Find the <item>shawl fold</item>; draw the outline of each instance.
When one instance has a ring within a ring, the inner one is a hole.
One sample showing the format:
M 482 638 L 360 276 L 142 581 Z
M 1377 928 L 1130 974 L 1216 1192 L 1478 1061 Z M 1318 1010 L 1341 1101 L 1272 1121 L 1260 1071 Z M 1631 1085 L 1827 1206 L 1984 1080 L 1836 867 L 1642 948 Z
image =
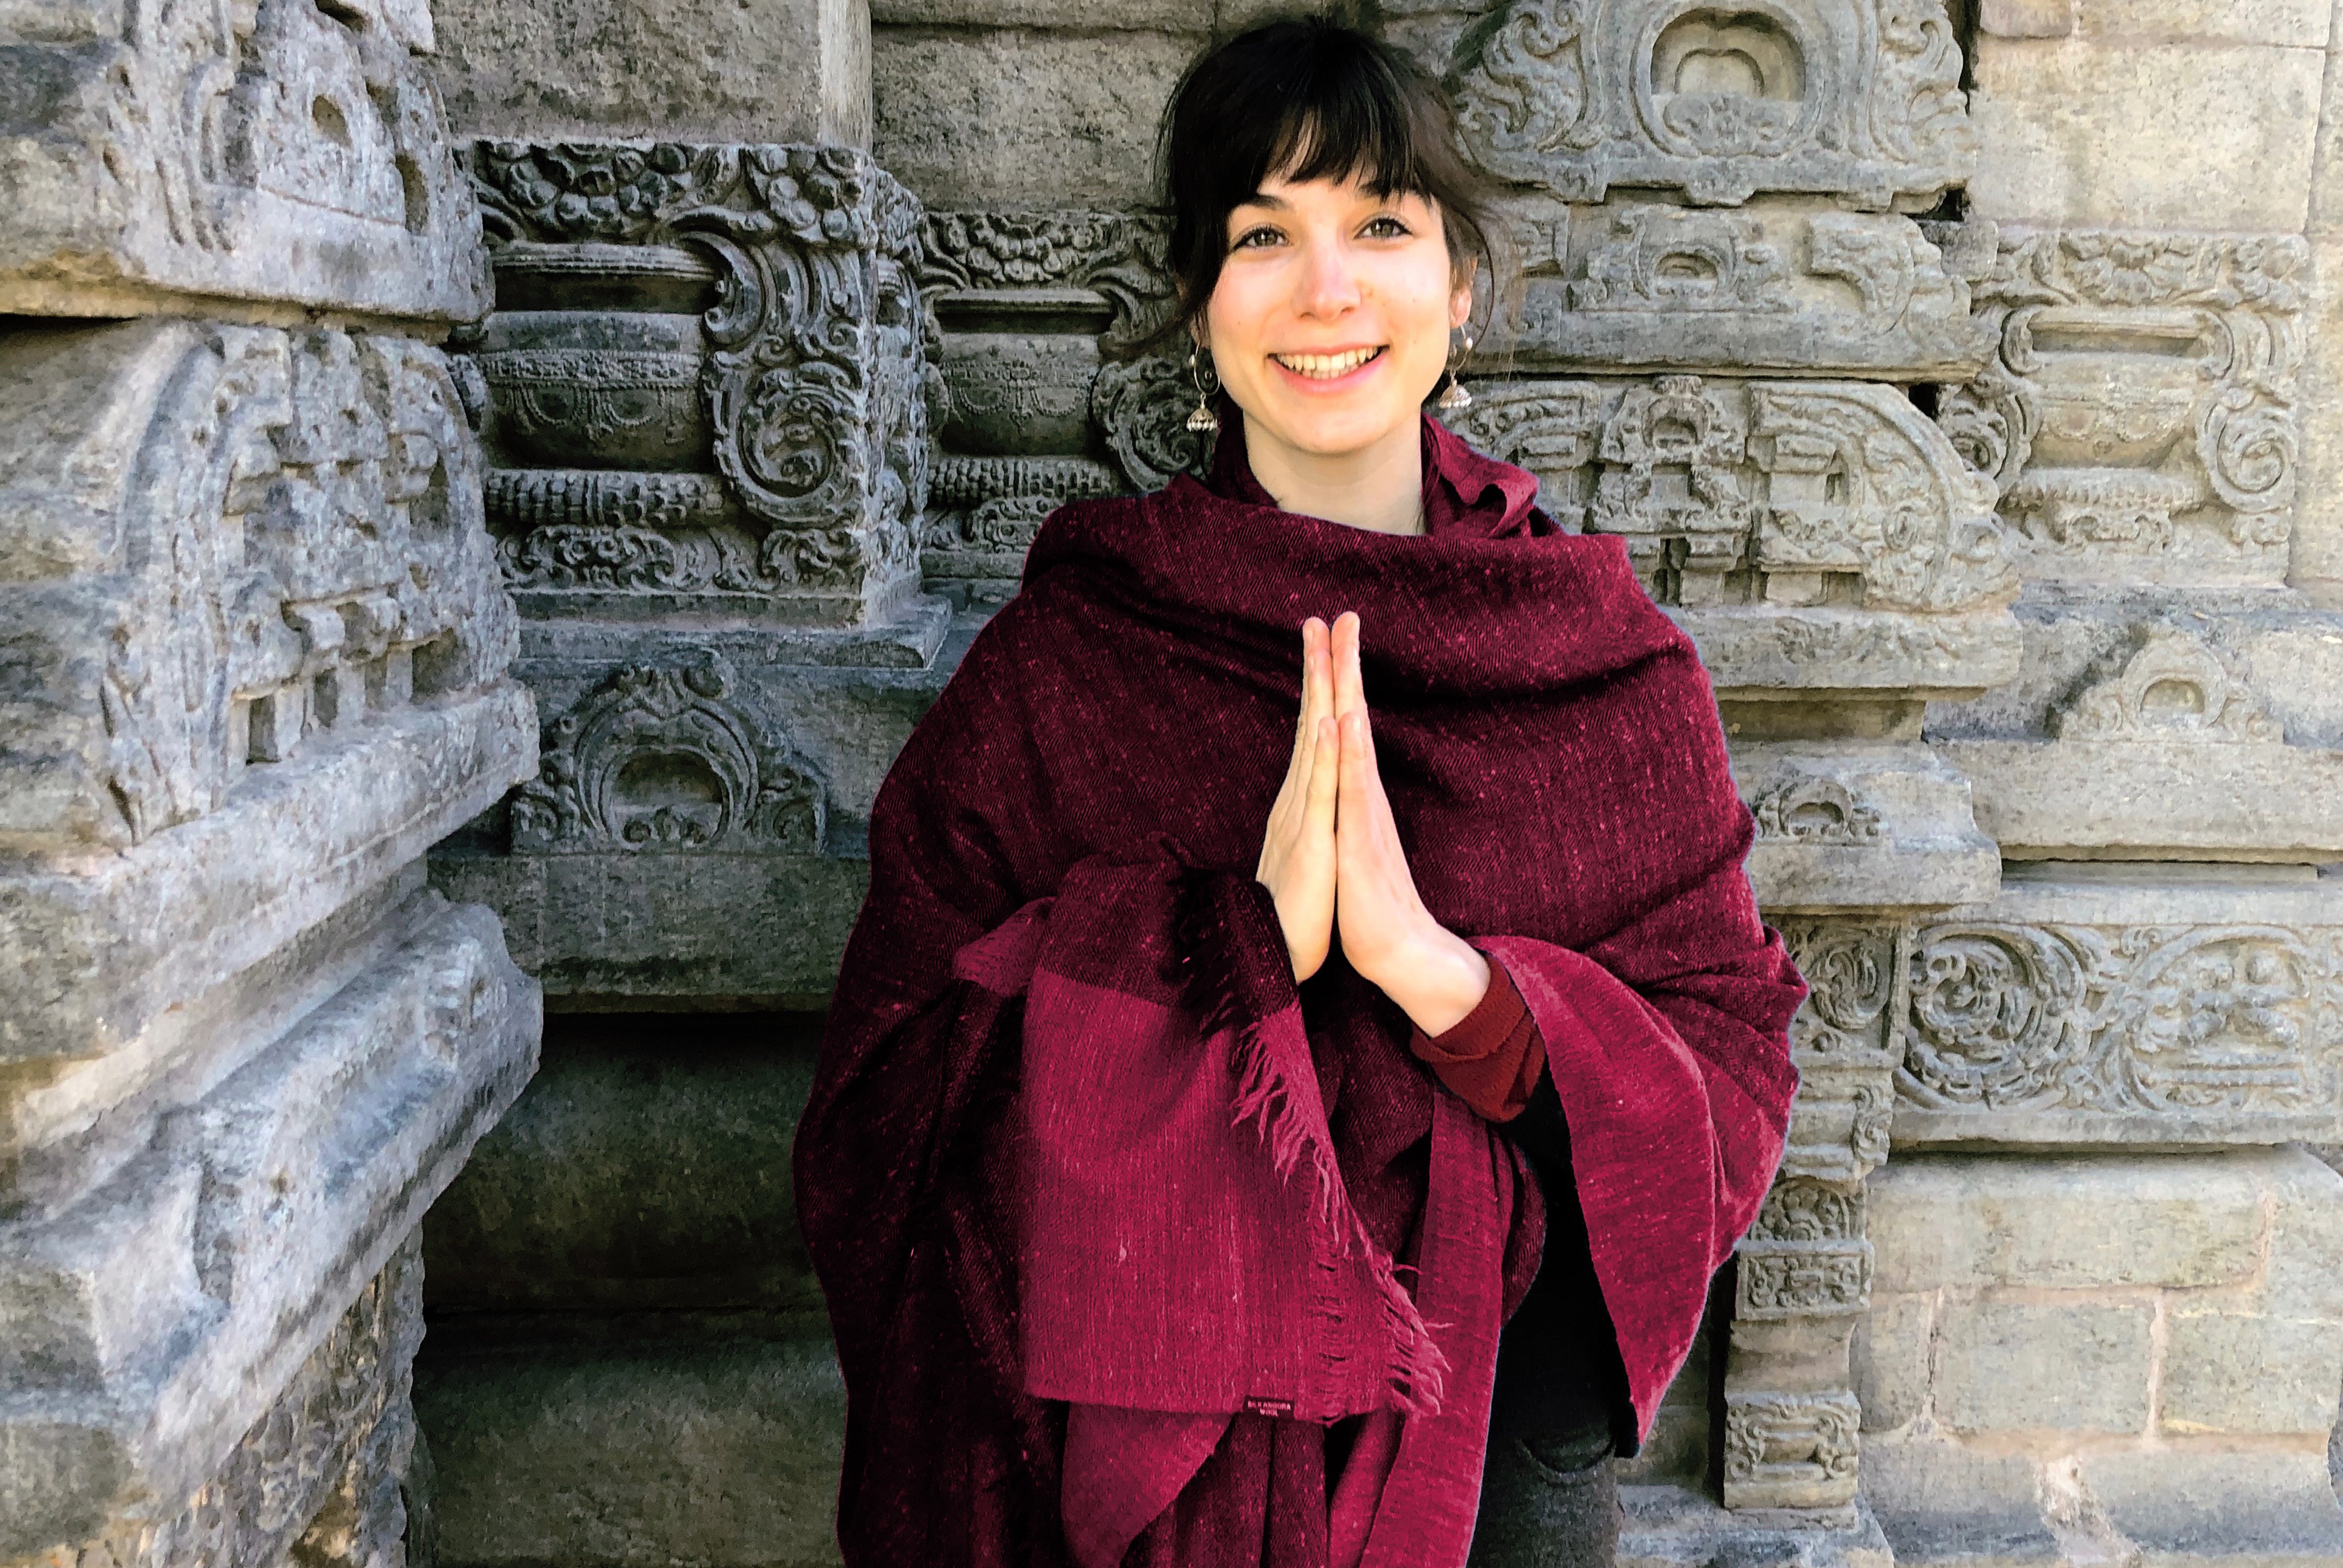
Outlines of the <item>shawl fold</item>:
M 1050 1565 L 1091 1560 L 1131 1527 L 1143 1561 L 1207 1563 L 1462 1563 L 1476 1504 L 1495 1333 L 1535 1273 L 1544 1215 L 1523 1158 L 1411 1055 L 1406 1015 L 1335 955 L 1297 989 L 1251 870 L 1292 741 L 1302 618 L 1357 609 L 1380 768 L 1420 895 L 1433 917 L 1501 961 L 1534 1019 L 1572 1136 L 1573 1176 L 1642 1433 L 1694 1341 L 1712 1274 L 1752 1221 L 1780 1159 L 1794 1083 L 1785 1028 L 1805 990 L 1741 872 L 1754 827 L 1732 784 L 1713 694 L 1688 639 L 1648 600 L 1618 539 L 1565 534 L 1534 506 L 1535 480 L 1476 454 L 1427 418 L 1425 448 L 1447 501 L 1424 536 L 1387 536 L 1285 512 L 1183 477 L 1152 497 L 1068 505 L 1044 522 L 1017 596 L 985 625 L 879 790 L 870 825 L 871 889 L 850 939 L 792 1161 L 804 1237 L 829 1304 L 850 1402 L 839 1533 L 849 1564 Z M 1326 1419 L 1370 1411 L 1358 1441 L 1382 1481 L 1318 1462 Z

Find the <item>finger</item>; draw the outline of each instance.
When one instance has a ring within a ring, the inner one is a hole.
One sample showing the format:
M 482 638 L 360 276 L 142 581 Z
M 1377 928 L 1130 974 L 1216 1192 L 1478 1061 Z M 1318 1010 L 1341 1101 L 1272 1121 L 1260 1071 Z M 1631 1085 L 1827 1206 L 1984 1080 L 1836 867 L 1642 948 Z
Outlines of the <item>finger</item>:
M 1341 779 L 1340 745 L 1336 722 L 1330 715 L 1320 718 L 1314 738 L 1305 809 L 1307 822 L 1312 829 L 1332 832 L 1337 827 L 1337 793 Z
M 1356 612 L 1345 611 L 1334 623 L 1332 638 L 1333 709 L 1340 714 L 1364 708 L 1360 657 L 1361 621 Z

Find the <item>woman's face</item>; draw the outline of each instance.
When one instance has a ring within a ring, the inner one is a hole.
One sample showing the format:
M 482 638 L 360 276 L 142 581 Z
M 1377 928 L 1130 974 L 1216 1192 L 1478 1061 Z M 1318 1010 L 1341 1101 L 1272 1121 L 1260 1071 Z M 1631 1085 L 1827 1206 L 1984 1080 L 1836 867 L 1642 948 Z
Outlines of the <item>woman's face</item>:
M 1425 197 L 1409 193 L 1379 197 L 1355 182 L 1293 182 L 1273 176 L 1227 220 L 1229 250 L 1202 321 L 1212 366 L 1250 421 L 1249 432 L 1312 454 L 1332 456 L 1361 450 L 1403 426 L 1413 432 L 1423 402 L 1439 380 L 1447 359 L 1451 330 L 1467 319 L 1472 299 L 1470 271 L 1460 280 L 1451 264 L 1440 213 Z

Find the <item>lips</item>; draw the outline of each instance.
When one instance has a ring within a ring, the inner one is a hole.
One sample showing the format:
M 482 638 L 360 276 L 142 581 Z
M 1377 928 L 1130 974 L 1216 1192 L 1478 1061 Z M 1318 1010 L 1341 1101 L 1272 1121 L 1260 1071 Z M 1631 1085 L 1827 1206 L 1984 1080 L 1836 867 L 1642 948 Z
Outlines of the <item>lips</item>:
M 1381 345 L 1349 350 L 1335 354 L 1274 354 L 1270 357 L 1284 367 L 1303 377 L 1319 380 L 1333 379 L 1348 374 L 1376 358 L 1384 351 Z

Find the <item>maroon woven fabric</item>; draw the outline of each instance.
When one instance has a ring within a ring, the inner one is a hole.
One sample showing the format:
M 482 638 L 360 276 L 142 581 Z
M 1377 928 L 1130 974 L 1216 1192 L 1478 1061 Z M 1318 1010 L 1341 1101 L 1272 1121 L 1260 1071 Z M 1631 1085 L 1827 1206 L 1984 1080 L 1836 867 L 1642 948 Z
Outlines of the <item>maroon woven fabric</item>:
M 1544 1222 L 1519 1157 L 1412 1056 L 1407 1017 L 1336 955 L 1304 986 L 1260 955 L 1275 923 L 1250 873 L 1290 749 L 1300 690 L 1299 622 L 1356 608 L 1380 766 L 1421 895 L 1437 920 L 1498 956 L 1535 1019 L 1570 1131 L 1592 1250 L 1644 1430 L 1695 1333 L 1710 1275 L 1753 1218 L 1780 1156 L 1793 1085 L 1785 1032 L 1804 985 L 1755 910 L 1741 866 L 1753 828 L 1733 790 L 1713 696 L 1687 639 L 1647 600 L 1615 539 L 1564 535 L 1534 506 L 1531 477 L 1478 456 L 1427 419 L 1433 527 L 1425 536 L 1383 536 L 1241 499 L 1242 443 L 1226 434 L 1213 487 L 1182 477 L 1157 496 L 1061 508 L 1032 546 L 1021 594 L 989 623 L 887 777 L 870 819 L 871 891 L 850 938 L 794 1164 L 804 1234 L 829 1302 L 850 1399 L 840 1533 L 850 1564 L 1063 1563 L 1068 1402 L 1034 1392 L 1021 1263 L 1074 1239 L 1035 1233 L 1027 1050 L 1037 1009 L 1059 1057 L 1106 1060 L 1112 1040 L 1084 1038 L 1084 1010 L 1148 1002 L 1141 1030 L 1186 1093 L 1208 1099 L 1214 1050 L 1232 1122 L 1247 1105 L 1242 1022 L 1281 1019 L 1286 1071 L 1306 1054 L 1340 1191 L 1371 1253 L 1414 1263 L 1413 1303 L 1445 1362 L 1440 1416 L 1406 1416 L 1373 1504 L 1364 1562 L 1460 1563 L 1477 1501 L 1482 1432 L 1443 1441 L 1494 1338 L 1476 1314 L 1494 1268 L 1500 1317 L 1527 1289 Z M 1324 1565 L 1331 1502 L 1347 1476 L 1301 1403 L 1232 1413 L 1201 1463 L 1197 1423 L 1101 1419 L 1072 1450 L 1099 1486 L 1164 1485 L 1161 1471 L 1116 1462 L 1164 1432 L 1194 1473 L 1129 1548 L 1128 1563 Z M 1237 1308 L 1242 1349 L 1191 1358 L 1194 1335 L 1230 1319 L 1171 1292 L 1153 1303 L 1164 1339 L 1101 1357 L 1131 1398 L 1174 1385 L 1197 1403 L 1264 1392 L 1212 1374 L 1281 1342 Z M 1058 899 L 1101 907 L 1084 876 L 1174 858 L 1187 900 L 1142 900 L 1145 920 L 1056 919 Z M 1410 1387 L 1372 1335 L 1336 1338 L 1373 1363 L 1320 1411 Z M 1264 1165 L 1294 1153 L 1290 1190 L 1317 1201 L 1315 1151 L 1244 1127 Z M 1257 1193 L 1258 1225 L 1309 1253 L 1309 1231 Z M 1290 1387 L 1311 1388 L 1298 1330 Z M 1153 1357 L 1185 1365 L 1159 1378 L 1131 1371 Z M 1108 1516 L 1136 1493 L 1076 1510 Z

